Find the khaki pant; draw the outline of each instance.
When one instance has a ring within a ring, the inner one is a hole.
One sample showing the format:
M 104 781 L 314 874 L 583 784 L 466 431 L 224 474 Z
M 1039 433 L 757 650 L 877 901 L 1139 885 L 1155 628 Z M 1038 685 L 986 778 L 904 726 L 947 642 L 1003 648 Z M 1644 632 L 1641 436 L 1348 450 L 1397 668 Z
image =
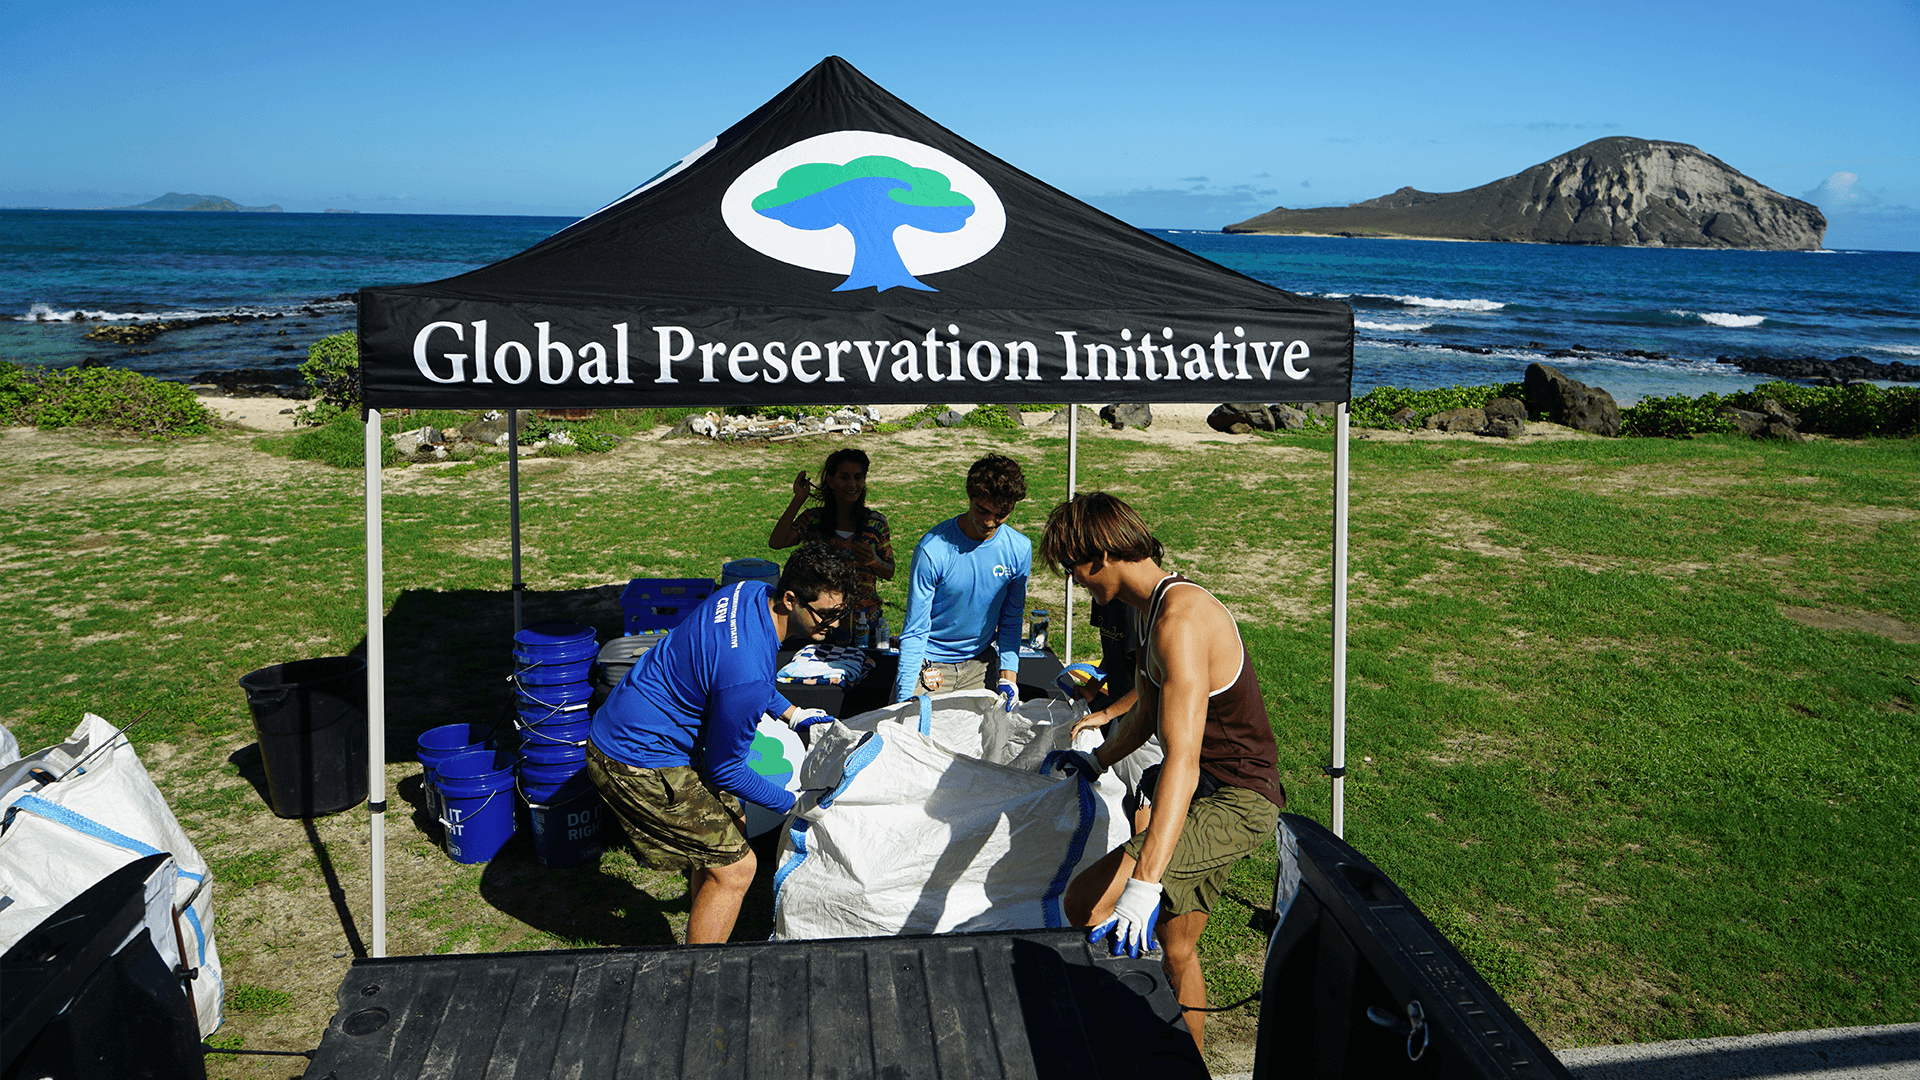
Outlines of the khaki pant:
M 985 689 L 987 685 L 988 661 L 983 658 L 975 658 L 955 663 L 925 662 L 915 691 L 916 695 L 931 692 L 943 694 L 964 690 Z M 930 680 L 938 684 L 929 686 Z

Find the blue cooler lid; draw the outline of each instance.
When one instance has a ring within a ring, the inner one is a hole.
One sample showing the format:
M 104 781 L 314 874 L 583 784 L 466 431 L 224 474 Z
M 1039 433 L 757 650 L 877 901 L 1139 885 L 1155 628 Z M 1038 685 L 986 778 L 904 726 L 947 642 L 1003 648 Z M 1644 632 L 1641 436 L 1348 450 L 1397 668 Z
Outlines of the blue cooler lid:
M 723 565 L 719 584 L 723 586 L 741 581 L 757 581 L 773 584 L 778 580 L 781 570 L 780 564 L 761 558 L 745 558 L 728 562 Z
M 574 643 L 593 639 L 596 633 L 592 628 L 570 620 L 547 620 L 528 625 L 514 635 L 515 643 L 531 647 L 549 647 Z

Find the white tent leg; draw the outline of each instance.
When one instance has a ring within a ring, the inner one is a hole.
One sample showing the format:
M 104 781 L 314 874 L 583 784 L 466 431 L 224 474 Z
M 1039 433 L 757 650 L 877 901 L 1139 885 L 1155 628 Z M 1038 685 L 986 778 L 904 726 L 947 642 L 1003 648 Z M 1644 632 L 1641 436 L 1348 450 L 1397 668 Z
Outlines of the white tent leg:
M 369 408 L 365 417 L 364 454 L 366 514 L 366 591 L 368 802 L 370 819 L 371 957 L 386 956 L 384 817 L 386 810 L 385 759 L 383 522 L 381 471 L 383 436 L 380 411 Z
M 509 408 L 508 412 L 510 503 L 511 566 L 512 580 L 511 588 L 514 619 L 514 635 L 524 627 L 522 603 L 523 585 L 521 569 L 521 542 L 518 487 L 519 472 L 517 410 Z
M 1332 782 L 1331 827 L 1335 835 L 1344 838 L 1344 779 L 1346 759 L 1346 660 L 1348 599 L 1349 443 L 1350 420 L 1347 402 L 1341 402 L 1337 416 L 1337 438 L 1335 446 L 1334 530 L 1333 538 L 1332 699 L 1331 759 L 1328 770 Z
M 1064 665 L 1073 662 L 1073 604 L 1074 588 L 1072 576 L 1065 577 L 1062 622 L 1065 629 L 1064 652 L 1060 655 Z M 1075 497 L 1077 490 L 1077 459 L 1078 405 L 1070 401 L 1067 405 L 1069 412 L 1069 485 L 1067 494 L 1069 502 Z

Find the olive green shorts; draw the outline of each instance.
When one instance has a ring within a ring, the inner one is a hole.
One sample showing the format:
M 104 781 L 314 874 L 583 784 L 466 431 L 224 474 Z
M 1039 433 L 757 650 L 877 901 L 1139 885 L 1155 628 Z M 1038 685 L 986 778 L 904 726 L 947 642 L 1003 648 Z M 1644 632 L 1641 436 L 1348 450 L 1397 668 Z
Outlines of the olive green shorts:
M 1166 916 L 1177 916 L 1196 911 L 1209 912 L 1224 889 L 1236 862 L 1260 847 L 1274 832 L 1280 810 L 1260 794 L 1246 789 L 1223 786 L 1210 795 L 1192 802 L 1170 863 L 1161 879 Z M 1143 831 L 1124 844 L 1122 850 L 1137 861 L 1148 834 Z
M 745 857 L 750 848 L 742 830 L 743 808 L 738 798 L 711 785 L 691 766 L 643 768 L 610 759 L 589 742 L 586 769 L 600 795 L 623 828 L 639 860 L 656 870 L 688 872 L 696 868 L 716 868 L 730 865 Z

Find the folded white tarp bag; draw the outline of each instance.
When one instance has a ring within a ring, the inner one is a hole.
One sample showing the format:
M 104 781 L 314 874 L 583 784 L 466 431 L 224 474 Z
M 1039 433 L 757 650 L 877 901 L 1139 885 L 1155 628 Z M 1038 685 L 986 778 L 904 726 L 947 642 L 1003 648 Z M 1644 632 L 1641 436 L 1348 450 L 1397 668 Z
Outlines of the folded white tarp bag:
M 4 950 L 105 876 L 137 858 L 159 852 L 171 853 L 176 865 L 166 918 L 178 928 L 149 927 L 163 960 L 197 973 L 188 984 L 202 1037 L 212 1034 L 221 1024 L 223 987 L 214 935 L 212 883 L 207 865 L 186 835 L 128 741 L 107 721 L 89 712 L 66 743 L 30 754 L 0 769 L 0 950 Z
M 1120 806 L 1125 786 L 1108 776 L 1092 783 L 1072 777 L 1042 776 L 1036 771 L 1048 752 L 1067 747 L 1073 708 L 1062 702 L 1032 702 L 1010 716 L 995 705 L 992 692 L 941 695 L 926 709 L 912 701 L 820 728 L 800 770 L 803 794 L 783 836 L 775 882 L 775 939 L 800 939 L 1067 926 L 1060 900 L 1071 878 L 1131 835 Z M 1098 745 L 1099 735 L 1088 733 L 1082 749 Z

